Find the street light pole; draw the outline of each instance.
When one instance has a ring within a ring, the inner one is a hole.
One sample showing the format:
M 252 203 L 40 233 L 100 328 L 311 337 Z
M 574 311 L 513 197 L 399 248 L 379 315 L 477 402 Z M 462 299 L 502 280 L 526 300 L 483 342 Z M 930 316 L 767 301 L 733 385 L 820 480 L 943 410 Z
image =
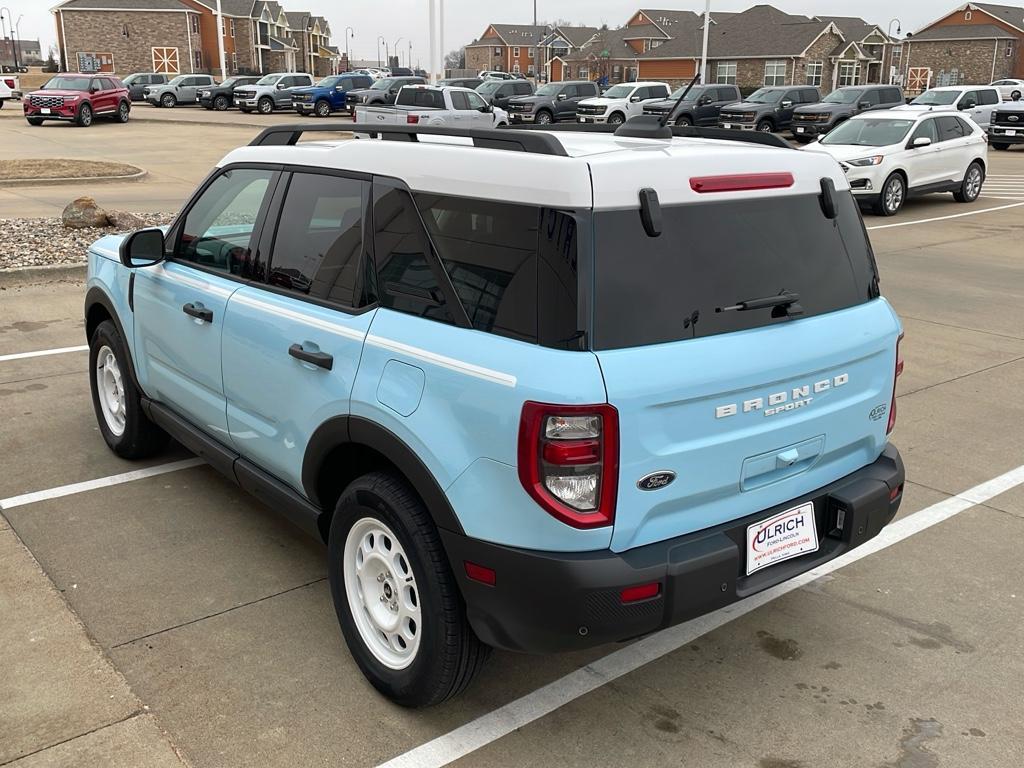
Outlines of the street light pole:
M 380 44 L 384 40 L 383 36 L 379 35 L 377 39 L 377 56 L 378 68 L 381 67 L 380 48 Z
M 893 18 L 889 23 L 887 32 L 890 42 L 893 38 L 892 29 L 893 22 L 897 24 L 896 33 L 897 35 L 901 34 L 901 30 L 902 22 L 897 18 Z M 889 84 L 893 85 L 896 78 L 895 68 L 892 62 L 892 53 L 890 53 L 890 69 Z M 891 47 L 889 51 L 893 51 Z
M 429 0 L 428 6 L 429 18 L 429 65 L 428 82 L 436 82 L 436 4 L 435 0 Z
M 707 64 L 708 50 L 709 34 L 711 19 L 710 15 L 711 5 L 711 0 L 706 0 L 704 18 L 704 22 L 702 48 L 700 76 L 700 81 L 702 84 L 707 82 Z
M 221 5 L 221 0 L 217 0 L 216 6 L 216 10 L 218 30 L 218 49 L 221 75 L 222 79 L 227 79 L 226 62 L 226 58 L 224 42 L 224 32 L 225 34 L 224 21 Z
M 346 57 L 346 66 L 349 71 L 351 71 L 352 67 L 349 42 L 350 38 L 354 38 L 354 30 L 351 26 L 345 28 L 346 43 L 345 47 Z
M 393 44 L 393 48 L 396 52 L 396 60 L 399 56 L 398 43 L 404 38 L 400 36 L 395 40 Z M 399 59 L 398 65 L 399 67 L 401 63 Z

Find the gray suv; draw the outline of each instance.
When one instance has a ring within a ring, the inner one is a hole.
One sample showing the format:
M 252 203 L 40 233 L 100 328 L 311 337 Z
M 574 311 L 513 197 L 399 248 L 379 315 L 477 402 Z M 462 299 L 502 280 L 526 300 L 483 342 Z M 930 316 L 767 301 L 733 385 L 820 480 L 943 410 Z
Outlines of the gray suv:
M 168 75 L 163 73 L 131 73 L 121 81 L 128 87 L 131 101 L 142 101 L 144 98 L 144 91 L 147 86 L 163 85 L 167 83 L 169 79 Z
M 842 86 L 830 93 L 820 102 L 796 108 L 792 117 L 791 130 L 794 138 L 801 142 L 809 142 L 828 132 L 838 124 L 852 116 L 865 111 L 887 109 L 904 104 L 903 93 L 899 87 L 889 85 Z
M 144 88 L 143 96 L 146 101 L 155 106 L 171 108 L 180 103 L 198 103 L 199 98 L 198 93 L 200 88 L 216 85 L 214 78 L 210 75 L 179 75 L 163 85 L 151 85 Z
M 705 85 L 694 86 L 675 110 L 669 124 L 682 125 L 717 126 L 720 111 L 725 106 L 739 102 L 741 98 L 739 90 L 736 85 L 710 83 Z M 682 86 L 665 99 L 644 104 L 643 114 L 661 117 L 674 109 L 680 97 L 686 91 L 686 86 Z
M 767 132 L 779 131 L 789 127 L 795 109 L 800 106 L 820 102 L 821 96 L 819 88 L 811 86 L 771 86 L 758 89 L 740 103 L 732 104 L 722 109 L 719 116 L 718 124 L 721 128 Z
M 540 124 L 546 124 L 563 120 L 575 121 L 578 103 L 584 99 L 601 96 L 597 83 L 589 81 L 566 81 L 549 83 L 542 86 L 531 96 L 514 97 L 509 99 L 507 109 L 512 122 L 534 122 Z
M 510 99 L 521 96 L 528 96 L 534 94 L 534 86 L 529 80 L 500 80 L 491 78 L 485 81 L 476 88 L 478 94 L 491 105 L 506 109 Z

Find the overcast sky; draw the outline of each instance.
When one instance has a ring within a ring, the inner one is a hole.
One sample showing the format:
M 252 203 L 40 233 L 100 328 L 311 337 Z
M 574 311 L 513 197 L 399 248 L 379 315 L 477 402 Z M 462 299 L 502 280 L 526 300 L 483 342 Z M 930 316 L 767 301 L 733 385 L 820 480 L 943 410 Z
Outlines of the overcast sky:
M 344 49 L 344 28 L 349 25 L 356 33 L 349 46 L 355 59 L 377 59 L 377 38 L 384 35 L 390 48 L 396 39 L 402 38 L 398 45 L 404 61 L 410 40 L 413 46 L 412 58 L 426 64 L 428 45 L 427 0 L 387 0 L 380 2 L 365 0 L 280 0 L 287 10 L 308 10 L 329 19 L 334 33 L 334 43 Z M 773 5 L 794 14 L 859 15 L 885 29 L 894 16 L 899 17 L 904 32 L 915 30 L 962 3 L 957 0 L 859 0 L 774 0 Z M 482 33 L 488 23 L 531 23 L 533 14 L 533 0 L 502 0 L 498 2 L 481 2 L 477 0 L 446 0 L 445 49 L 450 50 L 459 47 Z M 537 0 L 537 12 L 539 21 L 565 20 L 593 26 L 605 24 L 614 27 L 624 24 L 637 7 L 628 0 Z M 23 14 L 20 29 L 22 39 L 42 39 L 44 52 L 56 39 L 52 17 L 48 10 L 60 0 L 0 0 L 0 7 L 8 7 L 15 21 Z M 703 11 L 703 0 L 664 2 L 652 0 L 650 7 Z M 756 4 L 750 0 L 712 0 L 712 10 L 739 11 Z

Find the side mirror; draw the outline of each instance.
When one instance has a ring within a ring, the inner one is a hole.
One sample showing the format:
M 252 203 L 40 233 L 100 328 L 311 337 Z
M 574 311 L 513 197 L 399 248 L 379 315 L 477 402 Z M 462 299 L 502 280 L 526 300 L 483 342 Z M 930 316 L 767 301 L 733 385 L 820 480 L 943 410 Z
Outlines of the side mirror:
M 641 101 L 641 98 L 638 96 L 633 96 L 629 99 L 631 103 L 636 103 Z
M 918 148 L 925 147 L 931 145 L 932 141 L 930 137 L 918 137 L 912 140 L 912 148 Z
M 99 92 L 99 88 L 95 86 L 91 86 L 89 90 L 90 94 L 94 94 Z
M 861 101 L 858 106 L 862 109 L 868 109 L 871 107 L 871 103 L 868 101 Z
M 281 90 L 282 90 L 286 87 L 284 83 L 279 81 L 276 85 L 276 89 Z
M 557 100 L 561 101 L 566 99 L 568 94 L 564 93 L 559 93 L 557 96 Z
M 712 103 L 712 98 L 709 96 L 704 96 L 699 99 L 698 104 L 699 106 L 703 106 Z
M 972 100 L 968 100 L 962 104 L 960 108 L 962 110 L 967 110 L 974 109 L 977 105 L 976 101 Z
M 781 107 L 783 108 L 787 108 L 787 109 L 793 106 L 793 104 L 792 100 L 786 99 L 781 102 Z
M 119 250 L 120 263 L 129 268 L 135 268 L 151 266 L 158 263 L 164 259 L 165 239 L 163 231 L 158 228 L 147 228 L 133 232 L 122 241 Z
M 493 113 L 493 106 L 489 104 L 485 104 L 485 105 L 479 108 L 479 111 L 485 113 Z

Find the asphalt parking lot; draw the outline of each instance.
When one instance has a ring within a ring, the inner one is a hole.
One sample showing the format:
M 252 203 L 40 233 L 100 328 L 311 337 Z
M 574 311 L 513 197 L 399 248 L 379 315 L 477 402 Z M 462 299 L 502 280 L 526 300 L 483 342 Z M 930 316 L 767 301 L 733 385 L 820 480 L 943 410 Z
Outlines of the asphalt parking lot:
M 887 294 L 904 321 L 906 371 L 900 380 L 895 441 L 906 460 L 908 481 L 899 520 L 878 550 L 808 580 L 639 642 L 572 655 L 537 657 L 498 653 L 464 697 L 434 709 L 408 712 L 385 701 L 365 682 L 344 646 L 330 600 L 323 548 L 178 448 L 148 463 L 125 463 L 106 450 L 92 413 L 84 350 L 25 356 L 84 345 L 81 285 L 74 281 L 6 287 L 0 298 L 0 564 L 26 558 L 19 539 L 39 564 L 37 601 L 0 594 L 18 620 L 0 623 L 0 678 L 12 681 L 13 694 L 0 701 L 0 765 L 92 764 L 229 766 L 380 765 L 546 766 L 679 765 L 766 768 L 841 766 L 1002 768 L 1024 764 L 1020 695 L 1024 678 L 1024 567 L 1019 548 L 1024 535 L 1024 392 L 1024 151 L 990 153 L 990 181 L 975 204 L 957 205 L 948 194 L 909 203 L 896 218 L 866 217 Z M 259 127 L 170 124 L 102 125 L 84 132 L 58 125 L 34 130 L 2 120 L 0 130 L 16 152 L 60 151 L 131 162 L 150 169 L 150 179 L 92 189 L 102 204 L 119 197 L 172 211 L 222 153 L 254 135 Z M 28 209 L 51 210 L 69 191 L 35 187 L 0 191 L 0 218 Z M 116 751 L 140 733 L 146 752 Z

